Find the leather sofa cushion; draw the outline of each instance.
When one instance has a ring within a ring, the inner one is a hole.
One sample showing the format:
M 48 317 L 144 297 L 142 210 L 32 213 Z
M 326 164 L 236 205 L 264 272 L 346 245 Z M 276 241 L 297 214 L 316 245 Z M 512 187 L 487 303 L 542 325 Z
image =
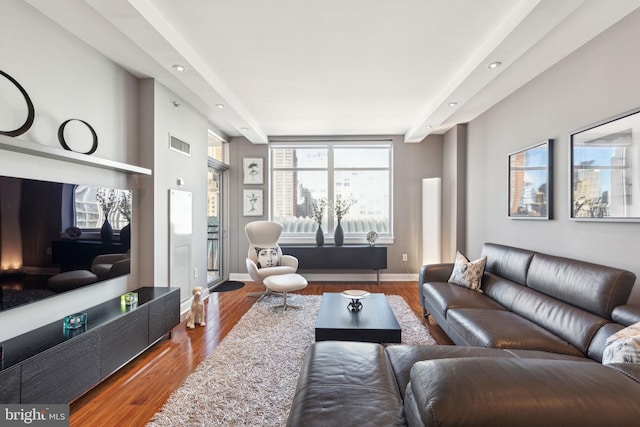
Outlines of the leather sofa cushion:
M 635 275 L 628 271 L 571 259 L 536 253 L 530 265 L 527 277 L 527 286 L 559 300 L 584 309 L 601 317 L 610 318 L 612 311 L 616 306 L 626 304 L 635 281 Z
M 403 399 L 406 387 L 410 380 L 410 373 L 414 364 L 419 361 L 470 357 L 487 357 L 495 359 L 504 358 L 525 358 L 555 360 L 569 360 L 594 363 L 592 360 L 587 358 L 533 350 L 518 350 L 476 347 L 435 345 L 393 345 L 386 348 L 386 352 L 393 369 L 398 385 L 399 390 Z
M 381 345 L 372 343 L 325 341 L 312 344 L 307 352 L 293 400 L 287 426 L 313 427 L 318 426 L 399 426 L 406 425 L 403 413 L 403 404 L 390 363 Z
M 431 282 L 423 284 L 423 295 L 428 301 L 430 306 L 438 312 L 442 317 L 446 317 L 446 314 L 449 309 L 465 307 L 480 308 L 498 310 L 505 310 L 502 306 L 496 302 L 480 293 L 461 286 L 444 282 Z
M 470 309 L 463 308 L 461 309 L 450 309 L 447 313 L 447 320 L 450 326 L 465 342 L 469 346 L 521 349 L 537 350 L 579 356 L 583 356 L 582 352 L 564 340 L 534 323 L 513 312 L 502 310 Z
M 491 243 L 484 243 L 482 251 L 482 256 L 487 256 L 487 262 L 485 270 L 513 281 L 522 285 L 526 284 L 527 270 L 535 253 L 532 251 Z
M 512 307 L 512 311 L 546 329 L 575 346 L 582 352 L 587 354 L 588 346 L 598 330 L 610 321 L 586 311 L 526 287 L 515 297 Z
M 493 358 L 473 357 L 469 358 L 423 361 L 415 363 L 410 375 L 410 381 L 405 394 L 405 414 L 409 426 L 563 426 L 599 427 L 604 426 L 627 426 L 633 423 L 640 412 L 640 400 L 638 396 L 638 383 L 608 367 L 595 363 L 534 359 L 502 359 L 497 361 Z
M 519 292 L 520 292 L 527 287 L 492 273 L 486 272 L 483 278 L 483 283 L 482 288 L 485 295 L 497 302 L 510 311 L 514 301 Z

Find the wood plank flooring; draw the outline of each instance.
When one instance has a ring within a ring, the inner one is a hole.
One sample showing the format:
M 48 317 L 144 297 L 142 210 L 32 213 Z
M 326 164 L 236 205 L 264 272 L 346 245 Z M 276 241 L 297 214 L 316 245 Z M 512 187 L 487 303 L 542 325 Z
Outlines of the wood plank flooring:
M 256 300 L 246 295 L 250 292 L 262 291 L 265 287 L 249 281 L 241 290 L 211 294 L 207 304 L 207 325 L 193 330 L 186 329 L 185 321 L 175 328 L 171 337 L 158 343 L 110 377 L 71 404 L 70 426 L 74 427 L 97 426 L 144 426 L 162 406 L 173 390 L 177 388 L 202 360 L 210 354 Z M 313 282 L 305 289 L 295 293 L 315 295 L 320 295 L 324 292 L 340 292 L 347 289 L 361 289 L 369 291 L 402 296 L 419 318 L 423 318 L 422 309 L 417 297 L 417 282 L 383 282 L 379 285 L 372 282 L 350 283 L 326 282 Z M 425 321 L 435 339 L 441 344 L 450 344 L 449 340 L 439 328 L 430 321 Z

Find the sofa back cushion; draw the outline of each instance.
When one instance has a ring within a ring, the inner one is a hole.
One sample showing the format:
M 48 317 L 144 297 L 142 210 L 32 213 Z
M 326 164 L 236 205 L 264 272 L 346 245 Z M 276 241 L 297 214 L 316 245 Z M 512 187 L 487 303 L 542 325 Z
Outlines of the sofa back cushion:
M 509 310 L 512 310 L 513 302 L 515 298 L 522 289 L 526 289 L 526 287 L 522 285 L 490 272 L 485 272 L 484 277 L 483 275 L 482 289 L 485 294 L 493 300 L 497 302 Z
M 587 354 L 590 342 L 601 327 L 609 322 L 608 320 L 529 288 L 523 287 L 516 297 L 511 308 L 513 312 L 533 322 L 578 348 L 583 354 Z
M 527 273 L 530 263 L 534 255 L 533 251 L 522 249 L 491 243 L 486 243 L 483 245 L 482 256 L 487 256 L 487 261 L 485 270 L 513 281 L 522 285 L 526 285 Z
M 542 293 L 610 320 L 613 308 L 626 303 L 635 281 L 635 275 L 631 272 L 614 268 L 540 253 L 536 253 L 531 261 L 528 271 L 526 283 L 529 288 L 534 289 Z

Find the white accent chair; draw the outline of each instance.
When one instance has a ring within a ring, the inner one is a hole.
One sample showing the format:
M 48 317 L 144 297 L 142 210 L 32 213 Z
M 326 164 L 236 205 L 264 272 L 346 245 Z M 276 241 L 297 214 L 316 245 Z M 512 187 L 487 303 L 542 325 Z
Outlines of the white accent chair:
M 298 267 L 298 259 L 289 255 L 283 255 L 280 247 L 278 241 L 282 231 L 282 225 L 269 221 L 254 221 L 249 223 L 245 227 L 245 233 L 250 244 L 246 261 L 247 270 L 252 280 L 264 285 L 264 279 L 270 276 L 275 275 L 291 274 L 296 272 Z M 258 253 L 258 249 L 271 248 L 275 249 L 278 259 L 278 265 L 274 266 L 263 266 L 259 268 Z M 270 292 L 268 287 L 264 292 L 252 293 L 248 293 L 249 296 L 262 298 Z
M 104 254 L 96 256 L 92 261 L 91 272 L 97 275 L 100 280 L 104 280 L 128 274 L 130 273 L 130 250 L 123 254 Z

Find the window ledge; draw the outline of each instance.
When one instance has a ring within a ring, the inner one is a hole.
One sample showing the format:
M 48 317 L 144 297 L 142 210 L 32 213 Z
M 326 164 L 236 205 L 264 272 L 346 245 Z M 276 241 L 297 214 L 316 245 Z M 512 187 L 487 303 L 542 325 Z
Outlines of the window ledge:
M 278 241 L 279 244 L 288 244 L 311 245 L 316 245 L 315 237 L 311 236 L 288 236 L 282 235 Z M 345 237 L 344 242 L 345 245 L 367 245 L 368 243 L 365 237 Z M 393 245 L 395 238 L 391 236 L 387 236 L 385 237 L 379 237 L 374 244 L 378 245 Z M 332 236 L 330 237 L 325 235 L 324 245 L 329 246 L 334 246 L 334 240 Z

